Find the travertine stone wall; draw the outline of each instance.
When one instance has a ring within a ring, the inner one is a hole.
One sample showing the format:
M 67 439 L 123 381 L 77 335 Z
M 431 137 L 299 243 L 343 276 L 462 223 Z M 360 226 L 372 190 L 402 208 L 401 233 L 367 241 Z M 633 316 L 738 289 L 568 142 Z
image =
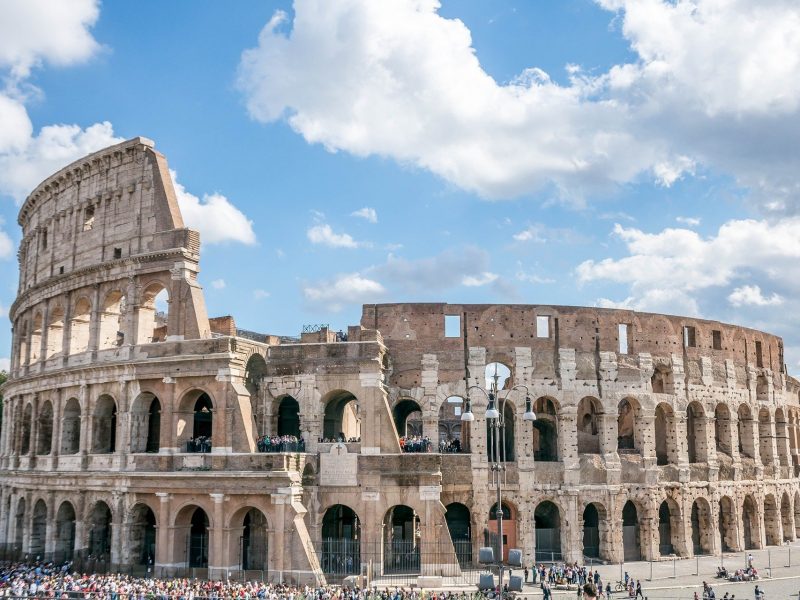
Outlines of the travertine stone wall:
M 717 322 L 629 311 L 534 305 L 366 304 L 360 324 L 348 327 L 346 336 L 323 328 L 290 338 L 239 331 L 231 316 L 208 319 L 199 283 L 199 235 L 183 226 L 165 160 L 147 139 L 137 138 L 86 157 L 45 180 L 21 207 L 20 288 L 11 312 L 13 338 L 11 378 L 5 386 L 0 451 L 0 552 L 86 560 L 90 555 L 114 566 L 150 568 L 168 576 L 196 566 L 215 577 L 241 569 L 266 570 L 273 579 L 321 582 L 345 575 L 336 565 L 377 576 L 401 567 L 426 579 L 455 575 L 497 534 L 493 507 L 498 489 L 494 458 L 500 459 L 506 547 L 522 549 L 526 561 L 595 556 L 608 560 L 687 556 L 779 544 L 800 534 L 800 385 L 784 369 L 782 340 L 774 335 Z M 498 441 L 488 433 L 486 370 L 509 375 L 498 393 L 505 424 Z M 410 422 L 430 443 L 429 453 L 400 452 Z M 459 321 L 458 335 L 445 336 L 445 316 Z M 476 418 L 471 424 L 458 420 L 468 403 Z M 539 419 L 523 420 L 527 398 Z M 286 445 L 267 453 L 265 437 Z M 161 307 L 155 299 L 164 291 L 169 300 Z

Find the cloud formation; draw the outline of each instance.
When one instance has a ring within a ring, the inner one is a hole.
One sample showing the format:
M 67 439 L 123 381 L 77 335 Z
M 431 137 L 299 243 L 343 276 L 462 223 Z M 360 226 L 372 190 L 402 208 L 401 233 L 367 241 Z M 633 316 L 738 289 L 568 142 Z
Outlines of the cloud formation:
M 729 302 L 735 307 L 746 306 L 774 306 L 782 304 L 784 300 L 781 296 L 775 293 L 768 297 L 764 296 L 759 286 L 755 285 L 744 285 L 733 290 L 728 297 Z
M 365 207 L 351 213 L 351 216 L 362 218 L 369 222 L 374 224 L 378 222 L 377 211 L 373 208 Z
M 178 182 L 176 173 L 171 171 L 177 198 L 183 218 L 187 226 L 200 232 L 201 236 L 201 242 L 205 244 L 216 244 L 230 242 L 236 242 L 248 245 L 256 244 L 256 235 L 253 229 L 253 223 L 235 206 L 224 196 L 218 193 L 204 194 L 202 199 L 188 192 L 183 185 Z
M 465 23 L 439 16 L 437 0 L 400 0 L 378 4 L 367 0 L 296 0 L 291 28 L 286 14 L 278 10 L 259 35 L 257 46 L 242 53 L 238 79 L 252 117 L 265 123 L 284 118 L 306 141 L 359 156 L 380 155 L 427 169 L 459 187 L 489 198 L 514 197 L 552 188 L 563 197 L 580 203 L 588 194 L 647 177 L 666 187 L 702 168 L 732 175 L 767 212 L 800 212 L 800 163 L 794 140 L 800 138 L 800 7 L 794 0 L 595 0 L 613 13 L 637 60 L 596 75 L 570 64 L 568 85 L 555 84 L 548 74 L 532 65 L 509 83 L 500 84 L 481 68 Z
M 360 244 L 353 239 L 348 233 L 336 234 L 328 224 L 320 224 L 310 227 L 307 231 L 307 237 L 312 244 L 317 244 L 335 248 L 357 248 Z
M 303 287 L 303 294 L 306 300 L 310 305 L 322 307 L 333 312 L 337 312 L 343 309 L 346 305 L 373 302 L 377 301 L 385 295 L 386 291 L 383 285 L 376 281 L 363 276 L 357 273 L 341 274 L 334 279 L 324 281 L 314 285 L 307 285 Z

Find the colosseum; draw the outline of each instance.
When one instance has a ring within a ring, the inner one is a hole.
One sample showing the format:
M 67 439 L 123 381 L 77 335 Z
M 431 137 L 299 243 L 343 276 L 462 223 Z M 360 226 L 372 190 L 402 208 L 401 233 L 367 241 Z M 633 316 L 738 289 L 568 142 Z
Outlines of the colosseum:
M 786 373 L 781 337 L 719 322 L 622 310 L 542 305 L 465 305 L 426 303 L 364 305 L 360 323 L 341 331 L 311 326 L 294 338 L 237 329 L 233 316 L 208 317 L 199 280 L 200 237 L 183 223 L 165 158 L 145 138 L 136 138 L 87 156 L 49 177 L 32 192 L 20 209 L 19 290 L 9 315 L 14 329 L 10 378 L 2 389 L 0 530 L 3 554 L 75 560 L 115 569 L 151 569 L 169 575 L 189 569 L 214 577 L 255 570 L 270 578 L 329 582 L 353 573 L 374 577 L 408 572 L 428 582 L 472 569 L 480 547 L 497 540 L 497 512 L 504 518 L 503 553 L 520 548 L 525 561 L 597 559 L 612 562 L 709 555 L 782 544 L 800 536 L 800 383 Z M 491 444 L 496 429 L 487 427 L 487 375 L 499 377 L 498 408 L 505 425 L 501 443 Z M 503 493 L 501 512 L 494 503 L 499 478 Z

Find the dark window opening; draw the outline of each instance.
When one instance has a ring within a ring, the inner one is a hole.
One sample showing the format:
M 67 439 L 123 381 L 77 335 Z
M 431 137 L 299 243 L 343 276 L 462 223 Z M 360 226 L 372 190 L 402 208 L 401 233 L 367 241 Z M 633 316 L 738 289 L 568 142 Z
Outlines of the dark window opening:
M 84 216 L 83 231 L 87 231 L 92 229 L 93 227 L 95 215 L 95 210 L 93 206 L 89 206 L 85 209 Z
M 757 367 L 763 367 L 762 345 L 760 341 L 756 341 L 755 344 L 756 359 L 756 363 Z
M 714 350 L 722 350 L 721 339 L 721 332 L 718 330 L 712 330 L 712 346 Z
M 684 326 L 684 347 L 696 347 L 696 328 L 692 326 Z
M 122 254 L 122 249 L 120 248 L 114 248 L 114 252 L 113 253 L 114 259 L 118 259 L 121 258 Z

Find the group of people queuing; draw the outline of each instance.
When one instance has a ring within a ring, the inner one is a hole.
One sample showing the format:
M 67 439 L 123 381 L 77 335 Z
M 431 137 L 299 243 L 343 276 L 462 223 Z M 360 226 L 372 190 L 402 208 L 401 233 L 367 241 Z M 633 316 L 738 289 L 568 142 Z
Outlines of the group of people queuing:
M 122 574 L 108 574 L 104 575 L 73 572 L 71 562 L 61 564 L 37 562 L 0 562 L 0 598 L 54 598 L 60 600 L 221 600 L 233 599 L 244 600 L 481 600 L 486 595 L 475 592 L 427 592 L 417 588 L 407 589 L 402 587 L 382 588 L 355 588 L 332 586 L 303 586 L 252 581 L 246 582 L 181 578 L 164 579 L 149 577 L 140 578 Z
M 264 435 L 259 438 L 257 442 L 257 447 L 259 452 L 268 453 L 293 452 L 305 452 L 305 442 L 303 438 L 292 435 L 285 435 L 281 436 L 273 435 Z
M 197 436 L 199 437 L 192 438 L 187 441 L 187 452 L 192 453 L 211 453 L 212 443 L 211 438 L 206 436 Z

